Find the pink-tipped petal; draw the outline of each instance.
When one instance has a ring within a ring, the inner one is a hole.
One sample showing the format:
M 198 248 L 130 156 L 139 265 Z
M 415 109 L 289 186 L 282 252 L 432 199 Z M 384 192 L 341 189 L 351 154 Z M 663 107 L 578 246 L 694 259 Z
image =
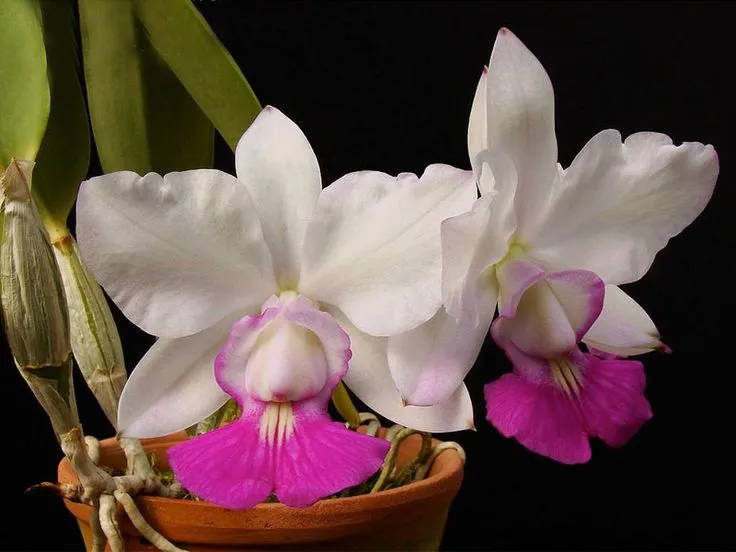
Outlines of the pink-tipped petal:
M 584 373 L 585 380 L 580 398 L 580 404 L 590 436 L 598 436 L 611 446 L 616 447 L 624 445 L 652 416 L 651 407 L 644 395 L 646 380 L 643 365 L 637 361 L 613 360 L 603 360 L 588 356 Z
M 265 408 L 264 403 L 252 403 L 239 420 L 221 428 L 190 439 L 170 448 L 167 453 L 173 470 L 183 487 L 197 496 L 207 501 L 229 509 L 246 509 L 264 501 L 271 494 L 274 469 L 272 451 L 260 443 L 259 422 Z
M 293 406 L 296 428 L 291 438 L 275 451 L 275 480 L 276 494 L 280 502 L 293 507 L 304 507 L 312 505 L 320 499 L 365 481 L 380 469 L 390 445 L 388 441 L 348 430 L 340 423 L 331 421 L 317 400 Z
M 591 451 L 583 420 L 575 405 L 563 391 L 548 383 L 537 384 L 529 381 L 515 374 L 506 374 L 499 379 L 486 385 L 484 389 L 487 408 L 487 418 L 505 437 L 513 437 L 521 444 L 532 451 L 565 464 L 576 464 L 588 462 L 591 456 Z
M 642 354 L 655 350 L 669 352 L 669 348 L 660 340 L 660 335 L 654 323 L 644 309 L 633 299 L 617 286 L 611 285 L 606 285 L 605 298 L 602 312 L 585 335 L 583 339 L 588 348 L 606 352 L 619 357 L 625 357 Z
M 395 384 L 407 404 L 418 406 L 430 406 L 440 404 L 449 399 L 462 384 L 465 377 L 474 364 L 488 333 L 493 313 L 490 309 L 483 313 L 484 319 L 477 325 L 463 325 L 441 308 L 436 315 L 426 323 L 411 331 L 389 338 L 387 351 L 388 365 Z
M 377 338 L 360 332 L 345 316 L 336 309 L 329 311 L 350 335 L 353 356 L 350 362 L 350 368 L 344 379 L 346 386 L 350 388 L 367 407 L 395 423 L 421 431 L 436 433 L 462 431 L 474 428 L 473 419 L 473 406 L 466 386 L 462 383 L 447 400 L 433 406 L 406 406 L 393 380 L 387 361 L 387 346 L 390 338 Z

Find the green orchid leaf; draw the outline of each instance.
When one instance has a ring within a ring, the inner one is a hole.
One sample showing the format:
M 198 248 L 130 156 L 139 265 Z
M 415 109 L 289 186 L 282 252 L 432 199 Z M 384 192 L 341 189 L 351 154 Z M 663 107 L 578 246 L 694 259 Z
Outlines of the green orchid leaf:
M 48 122 L 34 170 L 33 195 L 44 223 L 52 238 L 57 234 L 65 234 L 67 219 L 75 202 L 78 187 L 87 174 L 90 160 L 90 141 L 87 111 L 80 80 L 81 72 L 75 33 L 77 25 L 72 3 L 68 0 L 42 0 L 41 5 L 48 69 L 51 91 L 51 108 Z
M 145 28 L 152 44 L 230 146 L 234 150 L 239 139 L 261 110 L 261 106 L 249 84 L 233 59 L 196 8 L 189 0 L 135 0 L 137 15 Z
M 133 0 L 79 0 L 85 77 L 93 133 L 103 171 L 131 170 L 143 174 L 152 171 L 160 173 L 213 166 L 214 128 L 172 72 L 160 58 L 148 40 L 142 27 L 135 17 Z
M 0 4 L 0 171 L 7 167 L 12 157 L 28 161 L 35 160 L 39 149 L 49 116 L 50 96 L 39 0 L 2 0 Z

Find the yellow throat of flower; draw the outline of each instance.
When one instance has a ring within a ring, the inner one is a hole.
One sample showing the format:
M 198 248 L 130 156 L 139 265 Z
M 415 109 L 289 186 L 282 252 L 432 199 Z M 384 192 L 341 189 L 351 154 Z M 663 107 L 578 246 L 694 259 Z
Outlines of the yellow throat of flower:
M 572 363 L 566 358 L 556 358 L 549 360 L 550 373 L 556 385 L 565 391 L 566 395 L 572 395 L 579 396 L 581 383 L 581 375 L 580 368 L 576 365 Z
M 271 445 L 280 445 L 291 436 L 294 430 L 295 422 L 293 414 L 292 402 L 269 402 L 263 413 L 260 424 L 260 439 Z

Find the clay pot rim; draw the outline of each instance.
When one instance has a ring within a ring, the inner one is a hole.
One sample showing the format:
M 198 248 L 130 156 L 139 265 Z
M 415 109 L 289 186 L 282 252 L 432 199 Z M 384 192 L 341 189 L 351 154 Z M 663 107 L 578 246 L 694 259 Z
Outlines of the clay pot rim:
M 295 508 L 279 503 L 262 503 L 245 510 L 230 510 L 209 502 L 147 495 L 137 496 L 136 500 L 146 504 L 162 506 L 167 505 L 185 505 L 189 508 L 213 511 L 222 510 L 234 513 L 241 512 L 271 512 L 280 510 L 290 512 L 309 510 L 317 507 L 321 509 L 370 501 L 373 507 L 380 507 L 384 501 L 387 505 L 395 502 L 394 497 L 405 495 L 405 500 L 409 502 L 423 499 L 430 495 L 435 494 L 437 487 L 452 486 L 451 480 L 461 477 L 465 464 L 456 450 L 447 449 L 437 456 L 429 473 L 425 479 L 407 484 L 397 488 L 380 491 L 376 493 L 345 497 L 321 499 L 313 505 L 305 508 Z M 60 483 L 77 483 L 78 479 L 67 458 L 63 457 L 58 465 L 58 478 Z M 181 441 L 180 433 L 157 438 L 140 440 L 144 448 L 168 446 Z M 116 456 L 123 454 L 114 436 L 100 441 L 101 454 L 110 453 Z M 433 445 L 438 445 L 441 441 L 433 439 Z M 408 441 L 417 436 L 410 436 Z

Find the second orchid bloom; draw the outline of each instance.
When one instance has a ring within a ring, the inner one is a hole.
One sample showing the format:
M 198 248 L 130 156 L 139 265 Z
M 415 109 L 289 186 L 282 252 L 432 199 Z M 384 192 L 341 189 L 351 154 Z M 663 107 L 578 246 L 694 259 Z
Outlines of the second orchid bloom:
M 557 161 L 553 89 L 549 77 L 535 56 L 507 29 L 500 30 L 488 66 L 480 78 L 471 112 L 468 133 L 469 156 L 481 195 L 470 212 L 444 221 L 442 231 L 445 334 L 476 336 L 478 347 L 489 330 L 512 363 L 515 371 L 486 386 L 487 418 L 503 435 L 514 438 L 531 450 L 564 463 L 581 463 L 590 459 L 589 437 L 599 437 L 613 447 L 625 443 L 652 414 L 644 394 L 645 376 L 641 362 L 622 359 L 655 350 L 668 350 L 651 319 L 641 307 L 617 286 L 639 280 L 648 270 L 658 252 L 701 213 L 711 197 L 719 170 L 714 147 L 691 141 L 676 147 L 666 135 L 642 131 L 623 140 L 615 129 L 602 131 L 588 142 L 566 170 Z M 452 394 L 473 364 L 443 363 L 443 340 L 436 340 L 436 349 L 426 356 L 437 359 L 395 379 L 408 404 L 436 404 Z M 432 332 L 428 325 L 412 333 Z M 490 323 L 497 307 L 499 315 Z

